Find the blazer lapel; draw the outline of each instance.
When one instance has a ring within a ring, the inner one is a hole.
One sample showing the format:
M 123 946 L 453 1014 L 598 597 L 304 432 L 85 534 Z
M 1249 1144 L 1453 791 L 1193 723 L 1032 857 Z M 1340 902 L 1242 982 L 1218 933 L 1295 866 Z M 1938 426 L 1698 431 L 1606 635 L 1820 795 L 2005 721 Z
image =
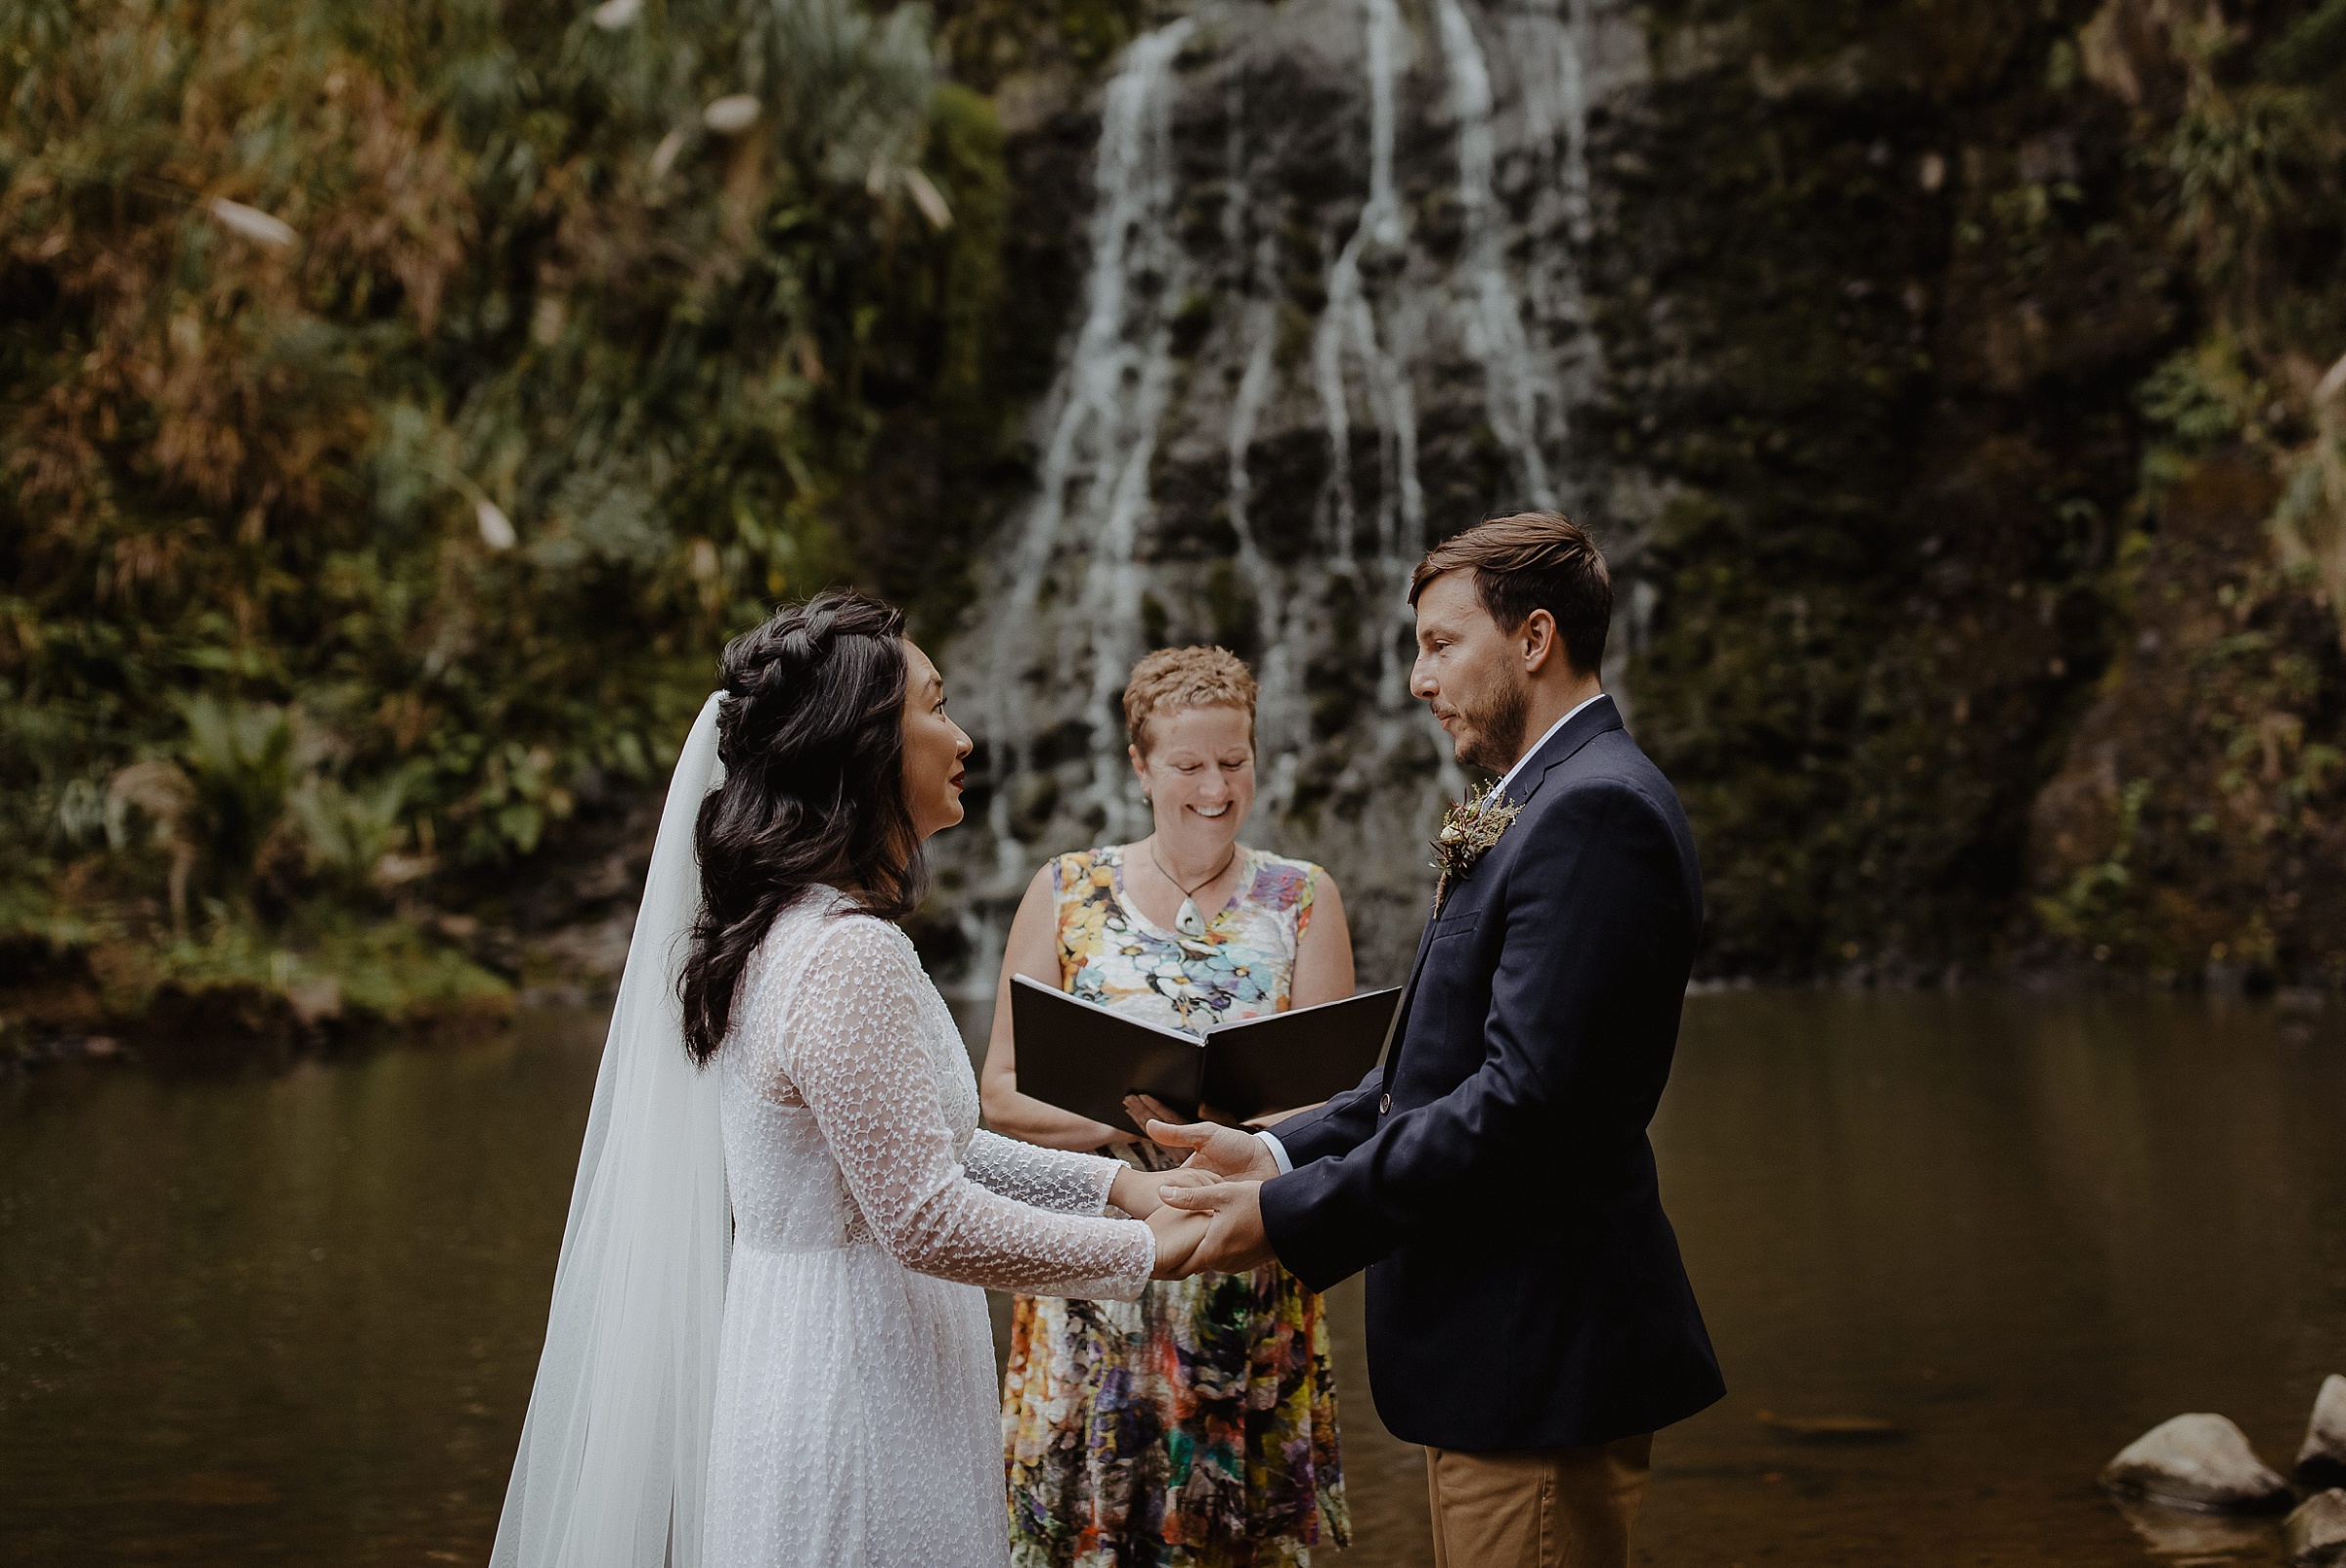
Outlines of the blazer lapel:
M 1625 727 L 1610 694 L 1600 694 L 1542 745 L 1537 754 L 1518 771 L 1507 795 L 1517 806 L 1527 805 L 1540 788 L 1547 772 L 1575 755 L 1599 734 Z
M 1547 771 L 1571 758 L 1598 734 L 1624 727 L 1611 695 L 1600 694 L 1544 743 L 1517 774 L 1507 797 L 1520 806 L 1528 803 L 1542 784 Z M 1378 1110 L 1380 1116 L 1390 1111 L 1392 1088 L 1412 1008 L 1431 943 L 1435 919 L 1429 915 L 1400 1000 L 1391 1021 L 1382 1052 L 1382 1078 Z
M 1421 931 L 1420 941 L 1406 980 L 1403 992 L 1391 1020 L 1380 1056 L 1389 1065 L 1397 1051 L 1399 1041 L 1406 1028 L 1408 1018 L 1432 937 L 1435 921 L 1429 916 Z M 1391 1068 L 1387 1065 L 1386 1087 L 1390 1087 Z

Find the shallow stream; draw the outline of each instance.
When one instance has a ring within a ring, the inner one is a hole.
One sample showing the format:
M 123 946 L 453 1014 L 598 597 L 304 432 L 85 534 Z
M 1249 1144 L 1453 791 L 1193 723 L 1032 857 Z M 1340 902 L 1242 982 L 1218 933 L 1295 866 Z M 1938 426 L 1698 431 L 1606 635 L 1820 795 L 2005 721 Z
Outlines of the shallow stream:
M 2272 1463 L 2287 1465 L 2321 1375 L 2346 1365 L 2346 1017 L 2191 1000 L 1741 992 L 1691 998 L 1678 1067 L 1656 1131 L 1666 1194 L 1733 1390 L 1724 1404 L 1663 1435 L 1638 1555 L 1662 1564 L 2134 1564 L 2151 1560 L 2279 1562 L 2273 1529 L 2122 1517 L 2093 1487 L 2098 1465 L 2150 1423 L 2188 1410 L 2231 1415 Z M 0 1563 L 406 1564 L 485 1561 L 526 1395 L 600 1035 L 594 1015 L 537 1011 L 510 1032 L 463 1048 L 399 1049 L 277 1073 L 185 1078 L 106 1063 L 0 1082 Z M 1360 1544 L 1324 1559 L 1365 1568 L 1426 1563 L 1421 1461 L 1377 1427 L 1361 1372 L 1357 1283 L 1336 1293 L 1346 1452 Z M 1802 1440 L 1807 1422 L 1848 1416 L 1889 1426 L 1856 1444 Z

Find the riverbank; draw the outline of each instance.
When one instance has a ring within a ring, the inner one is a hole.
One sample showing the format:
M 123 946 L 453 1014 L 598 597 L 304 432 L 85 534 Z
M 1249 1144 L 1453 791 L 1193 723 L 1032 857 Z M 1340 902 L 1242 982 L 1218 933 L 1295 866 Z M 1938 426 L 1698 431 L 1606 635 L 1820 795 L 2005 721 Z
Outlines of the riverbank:
M 619 904 L 574 923 L 537 931 L 488 927 L 472 917 L 441 916 L 430 931 L 403 924 L 304 951 L 231 942 L 160 951 L 101 943 L 64 948 L 18 936 L 0 945 L 0 1072 L 34 1070 L 75 1061 L 137 1061 L 164 1068 L 283 1064 L 375 1047 L 475 1038 L 504 1028 L 520 1011 L 606 1009 L 623 974 L 633 918 L 632 906 Z M 2056 1004 L 2099 998 L 2196 998 L 2268 1007 L 2283 1039 L 2311 1039 L 2328 1021 L 2346 1020 L 2346 987 L 2281 983 L 2271 974 L 2219 963 L 2184 975 L 2069 963 L 2001 971 L 1881 974 L 1859 965 L 1801 984 L 1748 976 L 1705 976 L 1688 985 L 1689 999 L 1746 993 L 2030 996 Z M 959 1007 L 991 1008 L 991 985 L 947 987 Z
M 150 1059 L 159 1066 L 284 1062 L 302 1056 L 327 1056 L 366 1044 L 472 1032 L 511 1017 L 515 989 L 502 978 L 410 926 L 364 930 L 304 946 L 265 943 L 237 933 L 216 943 L 178 942 L 161 947 L 117 940 L 64 946 L 21 937 L 1 945 L 0 1073 L 83 1059 Z
M 519 1007 L 599 1004 L 615 992 L 625 962 L 656 820 L 655 798 L 593 813 L 576 827 L 559 856 L 541 856 L 526 874 L 453 879 L 442 890 L 453 908 L 411 895 L 400 901 L 344 899 L 212 901 L 199 913 L 175 922 L 158 899 L 96 895 L 1 910 L 0 931 L 0 1072 L 82 1058 L 136 1058 L 166 1066 L 322 1058 L 369 1045 L 460 1036 L 508 1021 Z

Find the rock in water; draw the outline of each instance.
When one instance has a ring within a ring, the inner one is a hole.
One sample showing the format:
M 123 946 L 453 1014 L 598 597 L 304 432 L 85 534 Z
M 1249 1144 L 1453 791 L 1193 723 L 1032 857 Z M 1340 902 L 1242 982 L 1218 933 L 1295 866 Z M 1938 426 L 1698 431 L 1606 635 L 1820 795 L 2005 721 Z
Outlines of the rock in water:
M 2190 1414 L 2175 1417 L 2155 1427 L 2121 1452 L 2102 1472 L 2101 1483 L 2109 1490 L 2169 1505 L 2212 1511 L 2264 1511 L 2285 1506 L 2292 1497 L 2286 1481 L 2258 1459 L 2237 1425 L 2218 1414 Z
M 2334 1488 L 2346 1486 L 2346 1375 L 2332 1373 L 2324 1380 L 2313 1411 L 2307 1432 L 2296 1459 L 2296 1474 L 2299 1482 L 2309 1488 Z
M 2284 1547 L 2293 1568 L 2346 1568 L 2346 1490 L 2331 1489 L 2314 1496 L 2291 1513 L 2283 1526 Z

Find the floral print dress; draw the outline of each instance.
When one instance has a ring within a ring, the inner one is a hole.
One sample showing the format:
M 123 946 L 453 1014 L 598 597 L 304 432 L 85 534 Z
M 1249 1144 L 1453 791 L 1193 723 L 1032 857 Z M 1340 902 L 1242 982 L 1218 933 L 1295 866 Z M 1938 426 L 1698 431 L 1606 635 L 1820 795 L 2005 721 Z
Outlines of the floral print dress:
M 1003 1405 L 1014 1568 L 1306 1568 L 1310 1546 L 1350 1545 L 1327 1334 L 1321 1299 L 1276 1262 L 1248 1274 L 1152 1283 L 1136 1303 L 1018 1296 Z M 1285 1010 L 1298 943 L 1310 920 L 1317 866 L 1245 849 L 1238 894 L 1210 920 L 1203 938 L 1189 938 L 1150 922 L 1124 893 L 1122 847 L 1064 855 L 1053 864 L 1062 984 L 1069 993 L 1200 1035 L 1217 1023 Z M 1105 1150 L 1151 1170 L 1175 1163 L 1163 1151 L 1143 1143 Z

